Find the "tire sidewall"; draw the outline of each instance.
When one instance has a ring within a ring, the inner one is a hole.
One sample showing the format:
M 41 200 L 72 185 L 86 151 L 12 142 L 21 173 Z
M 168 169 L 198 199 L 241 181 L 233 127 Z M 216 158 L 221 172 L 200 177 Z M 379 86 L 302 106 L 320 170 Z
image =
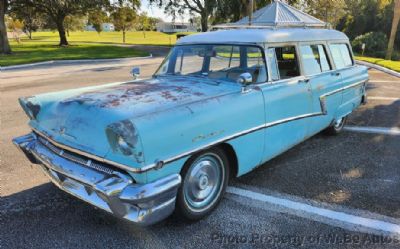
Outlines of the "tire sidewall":
M 345 117 L 343 117 L 341 122 L 339 127 L 338 125 L 337 128 L 334 124 L 333 129 L 335 130 L 336 134 L 339 134 L 342 130 L 343 132 L 343 129 L 345 125 L 347 118 Z
M 219 148 L 215 148 L 203 151 L 191 157 L 185 164 L 181 172 L 182 181 L 181 185 L 178 190 L 177 198 L 176 203 L 176 212 L 179 216 L 189 220 L 198 220 L 206 216 L 212 212 L 218 205 L 222 198 L 224 194 L 229 181 L 230 173 L 229 161 L 224 151 Z M 220 158 L 224 172 L 224 178 L 220 189 L 209 207 L 200 212 L 193 212 L 185 200 L 184 187 L 186 176 L 193 163 L 199 158 L 207 154 L 214 154 Z

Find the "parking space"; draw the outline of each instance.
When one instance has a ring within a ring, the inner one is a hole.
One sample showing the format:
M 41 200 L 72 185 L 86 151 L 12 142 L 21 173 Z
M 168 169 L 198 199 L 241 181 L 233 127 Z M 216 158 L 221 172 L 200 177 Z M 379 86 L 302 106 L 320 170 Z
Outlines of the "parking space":
M 161 62 L 160 58 L 118 64 L 72 65 L 61 67 L 3 72 L 1 76 L 1 134 L 0 138 L 1 176 L 0 231 L 4 248 L 100 247 L 105 245 L 113 247 L 152 248 L 188 247 L 205 248 L 211 246 L 223 247 L 262 248 L 266 246 L 281 248 L 324 248 L 328 246 L 348 248 L 399 248 L 399 240 L 384 240 L 388 237 L 372 237 L 380 233 L 373 228 L 352 225 L 334 218 L 315 215 L 307 212 L 316 208 L 333 211 L 337 214 L 349 214 L 356 221 L 368 218 L 369 224 L 383 225 L 392 229 L 392 237 L 400 232 L 400 200 L 400 136 L 384 134 L 378 131 L 370 133 L 347 131 L 336 137 L 316 136 L 304 142 L 248 174 L 232 182 L 230 191 L 217 210 L 206 219 L 195 223 L 187 223 L 173 217 L 153 227 L 139 228 L 111 216 L 67 195 L 53 186 L 37 168 L 30 168 L 29 164 L 10 142 L 12 137 L 28 132 L 27 119 L 18 105 L 17 97 L 40 93 L 130 79 L 129 70 L 132 65 L 141 65 L 144 77 L 151 75 Z M 350 116 L 348 126 L 400 129 L 400 79 L 370 69 L 371 81 L 368 88 L 369 102 Z M 271 197 L 280 198 L 279 201 L 289 200 L 294 206 L 283 206 L 273 202 Z M 306 211 L 298 212 L 299 204 L 308 204 Z M 241 192 L 237 190 L 246 190 L 251 192 Z

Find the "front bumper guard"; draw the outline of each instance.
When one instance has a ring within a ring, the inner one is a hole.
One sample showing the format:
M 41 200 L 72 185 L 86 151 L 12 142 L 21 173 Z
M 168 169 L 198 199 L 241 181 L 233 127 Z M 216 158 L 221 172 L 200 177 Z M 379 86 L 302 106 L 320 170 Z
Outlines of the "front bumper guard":
M 136 184 L 130 176 L 119 171 L 114 171 L 110 174 L 86 167 L 84 165 L 71 161 L 56 154 L 42 144 L 33 132 L 27 135 L 13 139 L 13 143 L 23 152 L 32 163 L 41 165 L 43 170 L 53 183 L 61 189 L 80 199 L 119 217 L 144 226 L 154 224 L 168 217 L 174 210 L 177 190 L 181 182 L 181 178 L 179 174 L 174 174 L 151 183 L 147 184 Z

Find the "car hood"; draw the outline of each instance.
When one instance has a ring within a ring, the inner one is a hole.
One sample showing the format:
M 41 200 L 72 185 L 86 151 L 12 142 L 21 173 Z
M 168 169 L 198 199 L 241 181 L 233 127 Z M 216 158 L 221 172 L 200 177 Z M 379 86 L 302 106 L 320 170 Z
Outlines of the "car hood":
M 31 126 L 58 142 L 104 158 L 110 150 L 110 145 L 107 139 L 106 130 L 110 125 L 127 120 L 134 120 L 138 117 L 155 115 L 165 110 L 231 93 L 238 90 L 238 86 L 234 83 L 210 80 L 201 78 L 183 77 L 161 77 L 148 80 L 119 83 L 87 88 L 77 89 L 35 96 L 20 100 L 24 109 L 30 108 L 36 110 L 35 117 L 31 122 Z

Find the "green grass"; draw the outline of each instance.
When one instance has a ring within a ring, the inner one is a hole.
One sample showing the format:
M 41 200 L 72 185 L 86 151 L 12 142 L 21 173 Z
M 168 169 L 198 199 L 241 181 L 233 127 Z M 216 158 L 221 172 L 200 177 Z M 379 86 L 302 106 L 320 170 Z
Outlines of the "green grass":
M 149 31 L 144 32 L 126 32 L 126 44 L 149 45 L 160 45 L 171 46 L 176 43 L 176 34 L 169 35 L 164 33 Z M 122 44 L 123 39 L 122 32 L 104 32 L 100 33 L 100 35 L 96 32 L 90 32 L 86 31 L 84 32 L 78 31 L 76 32 L 70 32 L 70 36 L 67 38 L 69 42 L 78 42 L 109 43 Z M 35 32 L 33 36 L 34 41 L 43 42 L 59 42 L 58 32 Z
M 140 51 L 129 47 L 115 46 L 122 43 L 122 32 L 102 32 L 100 35 L 96 32 L 71 32 L 67 38 L 70 44 L 68 47 L 58 47 L 59 37 L 57 32 L 37 32 L 33 33 L 33 39 L 29 40 L 26 36 L 22 38 L 19 44 L 10 38 L 11 45 L 13 52 L 11 55 L 0 55 L 0 66 L 7 66 L 54 60 L 96 59 L 121 58 L 143 56 L 147 56 L 148 52 Z M 158 32 L 144 32 L 127 32 L 126 39 L 126 44 L 151 45 L 159 45 L 170 46 L 176 44 L 176 35 L 169 35 Z
M 384 60 L 386 59 L 368 57 L 356 56 L 356 60 L 364 61 L 378 65 L 395 71 L 400 72 L 400 61 Z

